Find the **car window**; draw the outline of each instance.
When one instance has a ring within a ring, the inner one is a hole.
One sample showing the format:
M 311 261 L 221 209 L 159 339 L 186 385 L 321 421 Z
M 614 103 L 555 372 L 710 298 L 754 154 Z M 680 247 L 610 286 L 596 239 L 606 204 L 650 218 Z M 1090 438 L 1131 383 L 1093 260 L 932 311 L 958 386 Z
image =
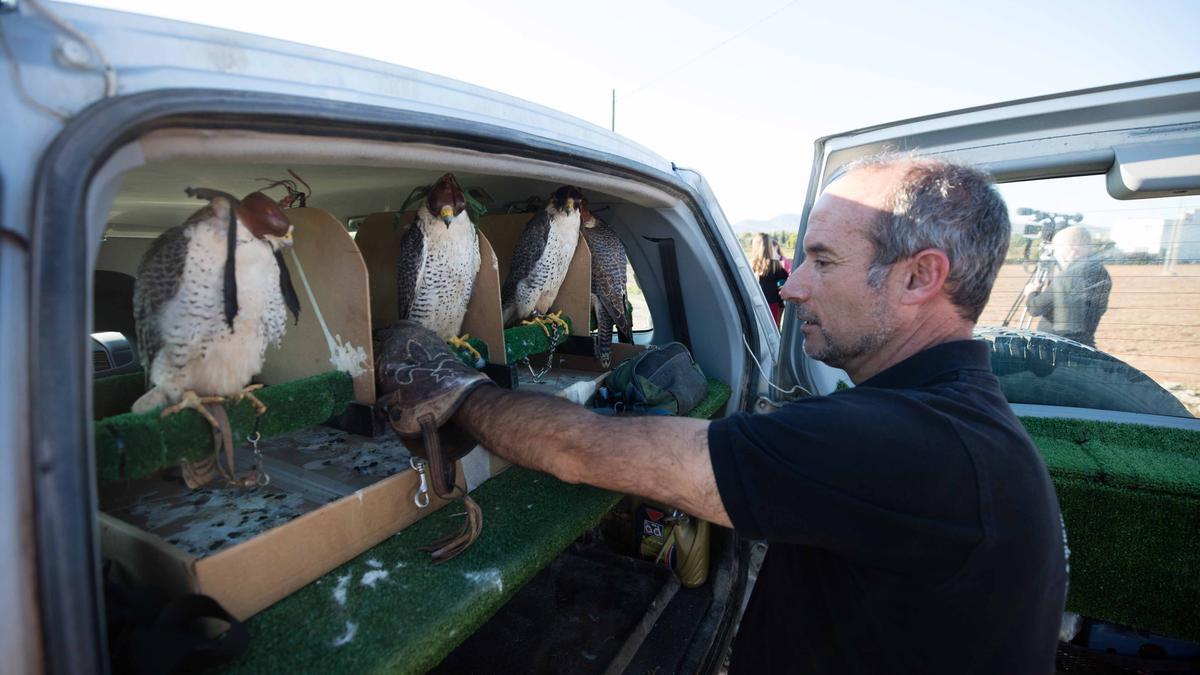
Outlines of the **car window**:
M 632 328 L 634 332 L 653 331 L 653 323 L 644 294 L 640 286 L 633 268 L 630 264 L 627 268 L 627 299 L 632 309 Z
M 1009 207 L 1014 229 L 1008 254 L 978 325 L 980 336 L 993 342 L 993 365 L 1011 403 L 1047 404 L 1187 416 L 1200 416 L 1200 196 L 1120 201 L 1109 196 L 1102 175 L 1001 184 L 999 188 Z

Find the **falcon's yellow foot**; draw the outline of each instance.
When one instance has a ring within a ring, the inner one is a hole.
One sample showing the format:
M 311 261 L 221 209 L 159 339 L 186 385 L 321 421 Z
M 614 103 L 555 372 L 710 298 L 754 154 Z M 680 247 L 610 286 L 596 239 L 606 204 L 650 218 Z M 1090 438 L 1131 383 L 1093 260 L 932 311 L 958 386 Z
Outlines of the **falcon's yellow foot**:
M 470 335 L 467 332 L 460 337 L 453 336 L 446 341 L 450 346 L 464 350 L 471 355 L 476 363 L 482 362 L 483 358 L 479 351 L 469 344 Z
M 561 316 L 562 310 L 545 315 L 545 320 L 550 323 L 558 325 L 562 330 L 562 334 L 569 332 L 569 323 Z
M 189 408 L 193 409 L 208 421 L 213 428 L 220 430 L 221 426 L 213 415 L 206 410 L 204 406 L 211 403 L 224 403 L 225 398 L 220 396 L 199 396 L 195 391 L 187 390 L 180 401 L 173 405 L 163 409 L 160 415 L 160 419 Z
M 559 311 L 543 315 L 535 313 L 531 319 L 523 320 L 521 325 L 536 325 L 542 328 L 547 337 L 551 337 L 551 326 L 557 324 L 565 334 L 569 327 L 566 320 L 561 317 L 561 309 Z
M 536 325 L 542 328 L 548 338 L 550 333 L 545 322 L 540 315 L 534 314 L 532 319 L 525 319 L 521 321 L 521 325 L 525 326 L 528 325 Z
M 258 416 L 264 415 L 267 411 L 267 406 L 258 399 L 252 392 L 263 388 L 264 384 L 253 384 L 248 386 L 232 397 L 232 401 L 235 405 L 245 399 L 249 399 L 255 408 Z

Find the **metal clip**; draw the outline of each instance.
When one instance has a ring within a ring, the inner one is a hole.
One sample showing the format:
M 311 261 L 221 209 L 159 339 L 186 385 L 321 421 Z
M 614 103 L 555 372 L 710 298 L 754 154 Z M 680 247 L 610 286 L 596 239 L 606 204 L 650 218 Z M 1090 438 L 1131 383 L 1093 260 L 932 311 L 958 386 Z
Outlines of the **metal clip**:
M 247 436 L 247 441 L 251 444 L 254 456 L 254 468 L 253 472 L 255 476 L 254 483 L 260 487 L 264 487 L 270 484 L 271 478 L 263 469 L 264 461 L 264 457 L 259 446 L 259 442 L 261 439 L 261 433 L 256 430 L 253 433 Z
M 422 509 L 428 507 L 430 501 L 429 490 L 425 462 L 415 457 L 410 457 L 410 465 L 419 475 L 420 483 L 416 493 L 413 499 L 414 505 Z

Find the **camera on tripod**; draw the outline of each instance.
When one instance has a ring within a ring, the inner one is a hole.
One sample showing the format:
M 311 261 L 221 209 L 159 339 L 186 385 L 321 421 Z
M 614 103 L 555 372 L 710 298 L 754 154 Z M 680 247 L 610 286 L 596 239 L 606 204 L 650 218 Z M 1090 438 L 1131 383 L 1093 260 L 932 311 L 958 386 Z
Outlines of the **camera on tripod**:
M 1025 224 L 1022 235 L 1026 240 L 1022 264 L 1028 263 L 1033 241 L 1040 239 L 1038 257 L 1029 277 L 1003 321 L 1002 326 L 1009 325 L 1019 309 L 1022 311 L 1018 327 L 1024 328 L 1027 318 L 1025 309 L 1029 294 L 1027 290 L 1032 285 L 1040 289 L 1046 289 L 1051 282 L 1056 264 L 1052 240 L 1057 232 L 1083 220 L 1083 213 L 1069 214 L 1043 211 L 1021 206 L 1017 211 L 1018 216 L 1033 216 L 1033 222 Z

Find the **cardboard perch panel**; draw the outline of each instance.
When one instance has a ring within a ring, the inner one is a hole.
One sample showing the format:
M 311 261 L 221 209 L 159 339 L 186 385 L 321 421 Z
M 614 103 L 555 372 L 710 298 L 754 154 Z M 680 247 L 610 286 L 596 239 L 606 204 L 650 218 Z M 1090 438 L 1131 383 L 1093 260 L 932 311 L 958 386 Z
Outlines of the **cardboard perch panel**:
M 551 308 L 551 312 L 560 311 L 572 319 L 571 335 L 587 336 L 589 332 L 591 269 L 591 255 L 585 239 L 581 233 L 565 279 Z M 502 283 L 507 277 L 516 244 L 532 214 L 508 214 L 481 217 L 479 227 L 490 241 L 499 261 L 499 277 Z
M 360 224 L 355 239 L 367 268 L 371 311 L 374 329 L 386 327 L 398 319 L 397 280 L 397 263 L 401 238 L 415 220 L 415 210 L 403 213 L 383 212 L 370 215 Z M 488 238 L 479 232 L 480 264 L 461 331 L 486 344 L 488 362 L 506 364 L 500 308 L 500 283 L 497 256 Z
M 291 253 L 284 255 L 300 302 L 301 311 L 298 324 L 290 325 L 278 349 L 268 348 L 264 367 L 258 379 L 265 384 L 281 383 L 335 369 L 349 372 L 354 379 L 355 400 L 369 404 L 375 402 L 375 392 L 367 270 L 358 248 L 343 225 L 330 212 L 313 208 L 288 209 L 286 213 L 294 228 L 294 243 Z
M 197 493 L 152 478 L 128 487 L 122 505 L 98 515 L 102 554 L 118 563 L 136 583 L 162 588 L 170 594 L 197 593 L 211 596 L 239 620 L 246 619 L 448 503 L 431 494 L 429 507 L 420 510 L 412 501 L 421 480 L 415 471 L 407 470 L 340 497 L 314 498 L 311 492 L 290 483 L 281 471 L 269 486 L 249 490 L 216 488 Z M 459 485 L 465 487 L 460 466 Z

